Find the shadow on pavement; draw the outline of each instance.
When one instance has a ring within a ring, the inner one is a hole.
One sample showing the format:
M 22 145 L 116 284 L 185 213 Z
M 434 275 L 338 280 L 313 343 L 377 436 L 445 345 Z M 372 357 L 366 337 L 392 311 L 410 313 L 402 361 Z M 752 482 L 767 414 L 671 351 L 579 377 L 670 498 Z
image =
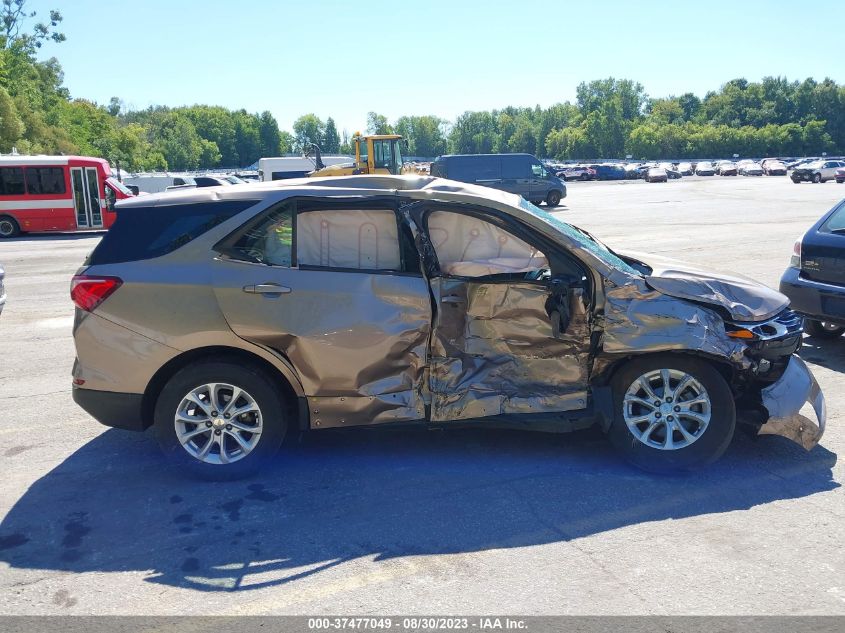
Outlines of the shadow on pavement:
M 283 450 L 276 462 L 256 480 L 210 484 L 189 480 L 166 466 L 151 437 L 112 429 L 87 444 L 30 487 L 0 525 L 0 560 L 15 568 L 59 570 L 78 572 L 150 571 L 147 581 L 208 591 L 238 591 L 288 583 L 356 558 L 386 558 L 514 548 L 575 539 L 635 524 L 740 510 L 782 499 L 799 498 L 838 488 L 831 475 L 837 456 L 820 446 L 808 453 L 781 437 L 755 439 L 739 434 L 723 460 L 704 472 L 678 477 L 653 476 L 627 467 L 611 451 L 598 430 L 557 437 L 538 433 L 465 429 L 446 431 L 371 429 L 314 432 Z
M 48 232 L 42 233 L 25 233 L 13 238 L 4 238 L 3 243 L 21 242 L 54 241 L 71 241 L 104 236 L 108 229 L 97 229 L 73 233 Z
M 823 339 L 809 336 L 805 336 L 803 340 L 803 345 L 800 351 L 800 356 L 808 362 L 839 372 L 845 373 L 845 335 L 835 339 Z

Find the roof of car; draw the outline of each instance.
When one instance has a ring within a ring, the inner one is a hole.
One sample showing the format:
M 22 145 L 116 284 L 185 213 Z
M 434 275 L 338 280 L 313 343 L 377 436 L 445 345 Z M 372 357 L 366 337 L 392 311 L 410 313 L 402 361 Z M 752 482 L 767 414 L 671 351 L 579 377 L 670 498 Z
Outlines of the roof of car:
M 425 198 L 437 194 L 449 197 L 462 196 L 480 197 L 512 207 L 519 205 L 519 196 L 480 186 L 428 176 L 418 175 L 391 176 L 387 175 L 358 175 L 317 178 L 303 178 L 251 183 L 238 187 L 224 186 L 188 189 L 135 197 L 119 202 L 118 208 L 182 205 L 227 200 L 251 199 L 258 200 L 270 197 L 288 198 L 297 195 L 324 196 L 371 195 L 382 195 L 401 192 L 423 194 L 411 197 Z
M 273 203 L 298 196 L 326 198 L 370 197 L 374 196 L 399 195 L 416 200 L 482 205 L 516 217 L 544 233 L 568 244 L 605 275 L 618 274 L 618 270 L 581 246 L 569 236 L 562 235 L 543 217 L 544 213 L 523 200 L 520 196 L 491 188 L 423 175 L 357 175 L 332 177 L 308 178 L 252 183 L 236 186 L 220 186 L 186 189 L 130 198 L 117 203 L 118 211 L 137 208 L 161 207 L 238 200 Z

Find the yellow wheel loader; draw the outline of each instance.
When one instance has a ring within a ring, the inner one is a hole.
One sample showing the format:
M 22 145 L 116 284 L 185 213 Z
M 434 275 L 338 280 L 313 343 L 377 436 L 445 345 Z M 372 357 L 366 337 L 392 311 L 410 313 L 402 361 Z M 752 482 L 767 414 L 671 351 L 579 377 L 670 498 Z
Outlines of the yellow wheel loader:
M 357 133 L 353 138 L 355 153 L 355 162 L 326 166 L 322 162 L 319 146 L 312 145 L 316 169 L 307 176 L 311 177 L 326 177 L 363 174 L 387 174 L 398 175 L 404 173 L 401 147 L 403 140 L 400 135 L 377 135 L 363 136 Z

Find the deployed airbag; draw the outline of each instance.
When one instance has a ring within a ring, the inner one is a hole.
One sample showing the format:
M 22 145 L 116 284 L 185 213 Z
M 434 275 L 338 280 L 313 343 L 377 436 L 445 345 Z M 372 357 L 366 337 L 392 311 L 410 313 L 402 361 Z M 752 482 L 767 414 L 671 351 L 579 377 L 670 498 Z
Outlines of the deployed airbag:
M 400 270 L 401 264 L 396 214 L 391 210 L 319 211 L 299 213 L 296 218 L 297 250 L 297 263 L 303 265 L 370 270 Z
M 523 273 L 548 268 L 548 261 L 540 251 L 504 230 L 484 220 L 467 215 L 451 212 L 435 211 L 428 217 L 428 230 L 442 272 L 452 276 L 475 277 L 507 273 Z

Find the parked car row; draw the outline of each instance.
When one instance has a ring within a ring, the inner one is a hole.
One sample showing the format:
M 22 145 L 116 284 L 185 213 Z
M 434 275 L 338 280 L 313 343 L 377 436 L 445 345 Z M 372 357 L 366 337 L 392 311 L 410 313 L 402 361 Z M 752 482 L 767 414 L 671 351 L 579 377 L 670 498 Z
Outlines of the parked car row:
M 753 159 L 709 161 L 653 162 L 564 164 L 551 161 L 546 162 L 547 167 L 564 180 L 600 180 L 641 179 L 653 182 L 663 180 L 658 170 L 648 178 L 649 170 L 654 169 L 667 171 L 667 180 L 684 176 L 776 176 L 786 176 L 791 169 L 794 179 L 821 182 L 836 179 L 835 169 L 845 168 L 845 162 L 838 160 L 803 159 L 788 164 L 777 158 L 765 158 L 759 161 Z M 845 182 L 844 174 L 837 182 Z

